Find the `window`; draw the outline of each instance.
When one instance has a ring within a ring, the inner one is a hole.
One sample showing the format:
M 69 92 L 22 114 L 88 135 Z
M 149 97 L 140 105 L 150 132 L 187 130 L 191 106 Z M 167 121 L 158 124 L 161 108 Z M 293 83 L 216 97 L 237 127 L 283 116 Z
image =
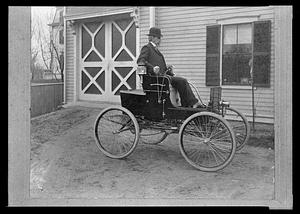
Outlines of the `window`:
M 249 62 L 252 58 L 252 24 L 239 24 L 237 25 L 224 25 L 223 28 L 222 58 L 222 85 L 249 85 L 250 77 L 250 69 Z
M 60 24 L 63 24 L 63 13 L 62 9 L 59 13 L 59 20 Z
M 206 57 L 206 85 L 209 86 L 230 85 L 249 85 L 250 77 L 250 67 L 249 62 L 252 58 L 253 64 L 253 80 L 255 86 L 270 87 L 270 62 L 271 40 L 271 21 L 255 21 L 250 23 L 242 23 L 221 25 L 207 26 Z
M 59 63 L 61 74 L 63 72 L 64 68 L 64 53 L 62 52 L 59 56 Z
M 59 30 L 59 44 L 64 44 L 64 40 L 63 29 Z

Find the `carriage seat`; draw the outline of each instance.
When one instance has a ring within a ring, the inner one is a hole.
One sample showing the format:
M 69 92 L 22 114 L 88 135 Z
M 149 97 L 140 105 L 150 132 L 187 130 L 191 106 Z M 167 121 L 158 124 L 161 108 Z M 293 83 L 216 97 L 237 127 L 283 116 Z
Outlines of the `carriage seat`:
M 162 93 L 165 97 L 168 96 L 171 102 L 174 107 L 177 107 L 181 106 L 180 97 L 178 90 L 173 87 L 170 83 L 169 79 L 167 77 L 163 76 L 157 76 L 147 75 L 143 75 L 143 81 L 142 83 L 143 91 L 147 93 L 155 92 L 156 93 Z

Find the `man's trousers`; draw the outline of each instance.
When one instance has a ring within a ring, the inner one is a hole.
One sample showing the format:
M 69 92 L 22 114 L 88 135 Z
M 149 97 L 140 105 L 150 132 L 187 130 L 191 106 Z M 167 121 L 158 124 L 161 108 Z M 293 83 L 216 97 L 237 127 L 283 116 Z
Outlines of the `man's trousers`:
M 182 107 L 190 107 L 197 103 L 198 101 L 193 92 L 188 82 L 185 78 L 181 77 L 173 76 L 169 76 L 171 85 L 176 89 L 177 89 L 180 95 L 181 103 Z

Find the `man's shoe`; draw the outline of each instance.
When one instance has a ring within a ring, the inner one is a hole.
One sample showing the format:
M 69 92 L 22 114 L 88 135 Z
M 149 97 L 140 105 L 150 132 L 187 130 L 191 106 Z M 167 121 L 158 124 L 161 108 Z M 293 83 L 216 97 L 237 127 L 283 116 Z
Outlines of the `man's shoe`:
M 205 106 L 201 103 L 198 101 L 197 103 L 193 105 L 193 108 L 204 108 Z

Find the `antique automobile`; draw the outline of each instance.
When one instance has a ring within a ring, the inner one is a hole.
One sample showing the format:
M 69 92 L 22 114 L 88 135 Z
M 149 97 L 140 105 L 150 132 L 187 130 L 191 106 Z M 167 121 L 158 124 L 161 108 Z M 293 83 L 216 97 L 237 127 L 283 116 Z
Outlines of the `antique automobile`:
M 138 66 L 137 71 L 139 75 L 142 89 L 124 90 L 120 92 L 121 106 L 111 106 L 101 111 L 96 120 L 94 126 L 94 131 L 96 143 L 99 149 L 107 156 L 111 158 L 120 159 L 127 157 L 133 152 L 139 142 L 155 145 L 161 143 L 171 134 L 178 134 L 178 138 L 180 151 L 186 161 L 194 167 L 202 171 L 213 172 L 222 169 L 229 164 L 232 160 L 236 151 L 241 150 L 248 140 L 250 131 L 250 127 L 245 116 L 237 110 L 229 106 L 229 102 L 223 101 L 221 97 L 222 87 L 212 87 L 210 90 L 210 101 L 206 104 L 203 103 L 195 86 L 191 85 L 204 107 L 198 108 L 189 108 L 180 106 L 180 97 L 177 91 L 170 85 L 170 81 L 166 76 L 148 75 L 145 66 Z

